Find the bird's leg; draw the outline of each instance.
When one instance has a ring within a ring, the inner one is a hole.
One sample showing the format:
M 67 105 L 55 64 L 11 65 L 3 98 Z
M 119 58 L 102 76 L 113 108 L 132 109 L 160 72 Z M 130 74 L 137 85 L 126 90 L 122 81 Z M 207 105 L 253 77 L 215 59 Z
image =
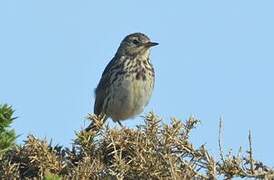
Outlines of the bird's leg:
M 120 121 L 119 120 L 117 121 L 118 123 L 121 127 L 121 128 L 125 128 L 124 127 Z

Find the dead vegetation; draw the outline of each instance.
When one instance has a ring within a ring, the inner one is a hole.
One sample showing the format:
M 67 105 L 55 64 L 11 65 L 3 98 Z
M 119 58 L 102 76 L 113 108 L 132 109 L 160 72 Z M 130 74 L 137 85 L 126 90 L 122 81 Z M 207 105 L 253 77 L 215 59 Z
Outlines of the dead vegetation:
M 230 154 L 224 155 L 222 148 L 221 136 L 222 134 L 222 126 L 220 123 L 220 136 L 219 140 L 220 158 L 219 160 L 214 159 L 203 145 L 197 148 L 189 141 L 190 132 L 196 127 L 199 121 L 194 118 L 190 118 L 184 122 L 173 118 L 171 124 L 163 124 L 155 114 L 151 113 L 144 117 L 144 124 L 132 129 L 126 128 L 111 128 L 102 125 L 100 118 L 90 114 L 89 118 L 97 128 L 88 132 L 83 131 L 77 132 L 72 148 L 65 148 L 61 146 L 54 146 L 46 141 L 38 139 L 30 135 L 23 145 L 17 146 L 5 154 L 0 160 L 0 179 L 181 179 L 215 179 L 219 178 L 230 179 L 234 177 L 265 179 L 274 179 L 274 170 L 266 166 L 261 162 L 257 161 L 253 158 L 251 132 L 249 136 L 249 147 L 247 153 Z

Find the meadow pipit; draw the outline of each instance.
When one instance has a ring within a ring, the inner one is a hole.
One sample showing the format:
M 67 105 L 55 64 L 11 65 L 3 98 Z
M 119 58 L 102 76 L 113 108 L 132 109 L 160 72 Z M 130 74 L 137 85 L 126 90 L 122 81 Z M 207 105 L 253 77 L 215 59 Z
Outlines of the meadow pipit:
M 98 85 L 95 91 L 95 96 L 96 96 L 94 108 L 94 113 L 98 116 L 104 117 L 104 121 L 110 116 L 114 122 L 117 122 L 121 125 L 120 121 L 133 117 L 141 113 L 146 105 L 147 105 L 151 96 L 153 90 L 155 78 L 154 70 L 149 58 L 150 54 L 150 48 L 159 44 L 152 41 L 144 34 L 140 33 L 134 33 L 125 37 L 122 41 L 113 59 L 109 63 L 104 70 Z M 92 124 L 86 129 L 88 130 L 92 128 Z

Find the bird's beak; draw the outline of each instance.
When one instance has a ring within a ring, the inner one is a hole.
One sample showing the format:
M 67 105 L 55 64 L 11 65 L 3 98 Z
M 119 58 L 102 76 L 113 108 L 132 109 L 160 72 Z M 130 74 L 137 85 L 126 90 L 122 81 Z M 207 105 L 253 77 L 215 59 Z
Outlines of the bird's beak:
M 149 48 L 150 47 L 158 45 L 160 43 L 152 42 L 148 42 L 144 44 L 144 46 Z

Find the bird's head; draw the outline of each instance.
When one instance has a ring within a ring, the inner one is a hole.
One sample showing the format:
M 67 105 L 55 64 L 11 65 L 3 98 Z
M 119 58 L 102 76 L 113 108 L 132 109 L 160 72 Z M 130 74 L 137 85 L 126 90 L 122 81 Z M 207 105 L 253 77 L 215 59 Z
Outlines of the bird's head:
M 148 52 L 151 47 L 154 46 L 158 45 L 159 44 L 155 42 L 151 42 L 150 40 L 145 34 L 141 33 L 134 33 L 125 37 L 121 43 L 119 48 L 118 49 L 117 53 L 121 55 L 133 55 L 142 54 Z

